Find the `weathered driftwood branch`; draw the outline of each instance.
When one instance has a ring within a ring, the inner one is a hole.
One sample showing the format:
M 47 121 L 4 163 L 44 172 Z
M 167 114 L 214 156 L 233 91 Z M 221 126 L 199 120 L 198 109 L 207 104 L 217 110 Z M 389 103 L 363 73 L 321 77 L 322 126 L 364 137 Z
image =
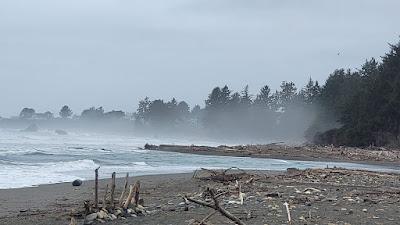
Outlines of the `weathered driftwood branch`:
M 94 205 L 97 210 L 98 208 L 98 201 L 99 203 L 98 198 L 98 172 L 100 168 L 99 166 L 96 170 L 95 168 L 95 200 Z
M 115 206 L 115 202 L 114 201 L 115 199 L 114 194 L 115 196 L 115 191 L 116 183 L 115 185 L 116 179 L 116 174 L 114 171 L 112 174 L 112 182 L 111 186 L 110 199 L 111 206 L 114 210 Z
M 194 199 L 186 196 L 185 198 L 189 200 L 188 201 L 207 207 L 211 208 L 219 212 L 224 216 L 237 224 L 242 225 L 247 225 L 238 218 L 220 206 L 220 204 L 217 198 L 217 196 L 214 189 L 208 188 L 207 191 L 210 195 L 213 201 L 213 204 L 211 203 L 206 202 Z
M 103 208 L 106 209 L 107 207 L 107 198 L 109 185 L 107 183 L 105 190 L 103 201 Z
M 124 201 L 124 197 L 127 191 L 128 185 L 129 173 L 127 173 L 125 179 L 124 189 L 123 190 L 119 199 L 119 206 L 121 206 L 122 208 Z
M 218 211 L 215 211 L 213 212 L 208 215 L 201 221 L 200 220 L 200 225 L 206 225 L 206 223 L 211 217 L 215 215 Z
M 291 224 L 291 216 L 290 212 L 289 205 L 286 201 L 284 204 L 284 205 L 286 209 L 288 219 L 288 223 Z
M 77 225 L 77 221 L 76 221 L 75 217 L 71 217 L 71 220 L 69 225 Z
M 135 185 L 134 186 L 134 198 L 132 200 L 132 204 L 136 206 L 137 206 L 139 202 L 140 188 L 140 181 L 136 181 Z
M 131 184 L 130 186 L 130 190 L 127 198 L 125 201 L 124 206 L 123 204 L 123 209 L 125 209 L 126 210 L 129 206 L 130 202 L 131 203 L 133 196 L 134 188 Z

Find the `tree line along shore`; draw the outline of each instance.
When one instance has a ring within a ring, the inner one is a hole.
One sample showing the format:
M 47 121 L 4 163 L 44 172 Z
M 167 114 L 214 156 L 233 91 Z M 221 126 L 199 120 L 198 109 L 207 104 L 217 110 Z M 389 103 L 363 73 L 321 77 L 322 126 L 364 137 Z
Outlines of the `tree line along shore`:
M 162 132 L 180 131 L 187 134 L 202 134 L 214 137 L 244 138 L 249 137 L 261 140 L 287 140 L 291 138 L 305 138 L 308 142 L 322 145 L 369 146 L 398 146 L 400 131 L 400 43 L 390 46 L 390 51 L 378 60 L 373 58 L 365 62 L 360 69 L 353 70 L 347 69 L 336 69 L 322 85 L 310 78 L 306 86 L 298 89 L 293 82 L 283 81 L 279 89 L 274 91 L 267 85 L 263 86 L 257 95 L 250 94 L 247 84 L 241 92 L 232 91 L 228 86 L 215 87 L 207 97 L 204 106 L 196 105 L 192 107 L 185 101 L 178 101 L 175 97 L 168 101 L 161 99 L 152 100 L 147 97 L 139 102 L 136 112 L 132 113 L 127 113 L 120 110 L 104 111 L 103 107 L 92 107 L 84 110 L 79 114 L 74 114 L 71 108 L 66 105 L 62 107 L 56 118 L 52 112 L 38 113 L 32 108 L 24 108 L 15 120 L 53 120 L 57 119 L 83 121 L 127 121 L 138 130 L 144 130 Z

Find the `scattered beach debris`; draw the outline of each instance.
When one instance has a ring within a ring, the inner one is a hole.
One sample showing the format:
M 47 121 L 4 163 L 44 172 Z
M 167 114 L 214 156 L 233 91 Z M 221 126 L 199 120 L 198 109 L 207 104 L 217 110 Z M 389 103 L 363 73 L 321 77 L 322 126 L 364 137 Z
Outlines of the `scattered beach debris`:
M 369 213 L 367 209 L 362 207 L 380 202 L 387 204 L 400 204 L 400 190 L 398 186 L 400 182 L 400 175 L 395 173 L 372 172 L 361 170 L 352 170 L 340 168 L 310 169 L 301 170 L 294 168 L 290 168 L 284 173 L 269 174 L 266 176 L 261 174 L 230 168 L 226 170 L 212 170 L 204 168 L 194 172 L 193 179 L 206 182 L 203 191 L 185 194 L 184 201 L 185 211 L 191 208 L 186 204 L 189 202 L 215 210 L 214 214 L 206 216 L 204 221 L 192 219 L 189 224 L 197 225 L 202 224 L 209 224 L 209 220 L 217 212 L 237 224 L 244 224 L 246 220 L 259 217 L 263 217 L 269 224 L 278 222 L 292 224 L 313 224 L 321 220 L 321 213 L 327 213 L 338 216 L 345 215 L 351 216 L 356 213 L 356 207 L 360 213 Z M 320 212 L 319 206 L 324 207 L 324 212 Z M 376 209 L 375 212 L 383 212 L 383 209 Z M 377 219 L 381 218 L 373 214 L 372 217 Z M 331 224 L 343 224 L 337 221 Z

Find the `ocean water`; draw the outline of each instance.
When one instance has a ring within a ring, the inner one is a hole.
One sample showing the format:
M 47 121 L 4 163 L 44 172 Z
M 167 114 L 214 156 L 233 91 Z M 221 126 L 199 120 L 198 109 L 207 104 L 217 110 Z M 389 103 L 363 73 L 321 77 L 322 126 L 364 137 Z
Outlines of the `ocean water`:
M 55 134 L 54 131 L 43 131 L 32 133 L 21 132 L 16 130 L 0 130 L 0 189 L 25 187 L 64 182 L 69 182 L 75 179 L 93 179 L 94 169 L 100 166 L 100 178 L 108 178 L 113 171 L 117 172 L 117 177 L 123 177 L 127 171 L 131 176 L 188 172 L 201 168 L 228 168 L 233 166 L 245 169 L 278 170 L 284 170 L 290 167 L 303 168 L 322 168 L 328 166 L 334 166 L 382 171 L 400 171 L 400 167 L 388 167 L 346 163 L 294 161 L 289 160 L 244 158 L 220 156 L 208 156 L 141 150 L 146 143 L 157 144 L 191 144 L 215 146 L 226 143 L 220 143 L 197 140 L 180 140 L 168 138 L 149 138 L 88 133 L 70 133 L 64 136 Z

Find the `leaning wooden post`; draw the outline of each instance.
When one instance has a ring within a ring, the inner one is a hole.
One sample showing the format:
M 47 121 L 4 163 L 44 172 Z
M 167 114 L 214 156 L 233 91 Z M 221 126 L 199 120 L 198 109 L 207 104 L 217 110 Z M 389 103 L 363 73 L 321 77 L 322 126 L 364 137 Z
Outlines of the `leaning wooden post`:
M 128 185 L 129 173 L 127 173 L 125 179 L 125 183 L 124 188 L 121 194 L 119 201 L 119 204 L 122 208 L 124 201 L 124 197 L 127 191 Z
M 111 200 L 110 198 L 111 204 L 111 206 L 114 210 L 115 205 L 114 201 L 114 197 L 116 184 L 115 185 L 116 179 L 116 173 L 114 172 L 113 171 L 112 176 L 111 192 L 110 194 L 111 196 L 110 195 Z
M 98 201 L 99 203 L 98 198 L 98 171 L 100 167 L 99 166 L 96 170 L 95 168 L 95 200 L 94 205 L 95 203 L 95 208 L 98 209 Z

